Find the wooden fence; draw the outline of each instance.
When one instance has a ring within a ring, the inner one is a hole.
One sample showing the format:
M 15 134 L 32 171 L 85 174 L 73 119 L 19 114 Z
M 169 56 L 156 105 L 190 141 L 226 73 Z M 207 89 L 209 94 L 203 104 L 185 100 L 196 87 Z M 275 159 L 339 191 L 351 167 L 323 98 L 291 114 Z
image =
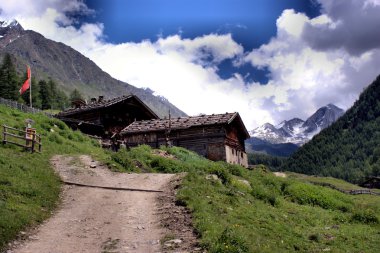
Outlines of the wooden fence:
M 363 189 L 347 190 L 341 189 L 332 184 L 323 182 L 317 182 L 309 181 L 310 183 L 321 186 L 328 187 L 346 194 L 355 195 L 363 194 L 378 195 L 380 196 L 380 193 L 372 191 L 372 190 L 367 189 Z
M 41 140 L 41 136 L 33 131 L 33 129 L 27 129 L 27 131 L 21 130 L 4 125 L 3 126 L 3 144 L 7 144 L 8 143 L 16 145 L 22 147 L 31 151 L 32 153 L 36 151 L 41 152 L 42 147 Z
M 39 109 L 27 106 L 27 105 L 19 103 L 16 101 L 11 100 L 2 98 L 0 96 L 0 104 L 2 104 L 11 108 L 13 108 L 22 111 L 26 113 L 31 113 L 33 114 L 40 113 L 44 114 L 49 117 L 53 117 L 53 115 L 49 113 L 47 113 Z

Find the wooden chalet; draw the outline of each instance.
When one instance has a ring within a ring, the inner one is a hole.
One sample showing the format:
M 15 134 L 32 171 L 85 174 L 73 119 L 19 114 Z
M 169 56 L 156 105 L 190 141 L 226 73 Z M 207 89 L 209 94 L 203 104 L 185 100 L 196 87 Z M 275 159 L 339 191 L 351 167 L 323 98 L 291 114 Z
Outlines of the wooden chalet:
M 372 176 L 374 177 L 369 177 L 366 181 L 360 184 L 361 187 L 370 188 L 375 188 L 380 189 L 380 177 Z
M 78 129 L 86 134 L 100 137 L 106 139 L 114 136 L 127 126 L 131 124 L 133 121 L 140 120 L 160 119 L 157 115 L 136 96 L 132 95 L 128 95 L 105 101 L 101 95 L 98 100 L 94 98 L 88 104 L 81 101 L 74 101 L 74 108 L 66 110 L 56 115 L 56 117 L 63 121 L 73 129 Z
M 247 154 L 246 156 L 244 142 L 249 136 L 242 120 L 238 113 L 228 113 L 224 114 L 206 115 L 168 119 L 155 119 L 139 121 L 135 121 L 120 132 L 120 138 L 129 148 L 141 144 L 147 144 L 154 148 L 157 148 L 162 145 L 170 144 L 191 150 L 211 160 L 223 160 L 233 164 L 239 164 L 248 168 Z

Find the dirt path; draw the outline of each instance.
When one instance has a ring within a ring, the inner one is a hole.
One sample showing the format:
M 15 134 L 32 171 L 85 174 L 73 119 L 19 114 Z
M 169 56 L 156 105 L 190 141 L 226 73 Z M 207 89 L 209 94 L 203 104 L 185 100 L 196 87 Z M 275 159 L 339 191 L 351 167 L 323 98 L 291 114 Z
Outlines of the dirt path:
M 138 252 L 145 253 L 162 252 L 160 241 L 168 232 L 160 224 L 160 204 L 158 200 L 161 193 L 156 193 L 99 189 L 64 185 L 61 206 L 53 216 L 45 222 L 25 241 L 15 249 L 11 249 L 11 253 L 56 253 L 89 252 L 93 253 L 120 252 Z M 88 156 L 73 157 L 55 156 L 52 160 L 53 165 L 63 180 L 80 183 L 105 186 L 159 190 L 164 189 L 176 175 L 170 174 L 126 174 L 114 173 L 96 163 Z

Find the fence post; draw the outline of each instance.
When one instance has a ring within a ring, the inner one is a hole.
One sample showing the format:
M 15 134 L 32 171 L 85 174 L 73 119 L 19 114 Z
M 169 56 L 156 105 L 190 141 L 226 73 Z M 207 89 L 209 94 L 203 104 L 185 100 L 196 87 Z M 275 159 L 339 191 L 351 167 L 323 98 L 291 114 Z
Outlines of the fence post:
M 41 137 L 39 135 L 39 151 L 41 154 L 41 148 L 42 144 L 41 141 Z
M 7 140 L 6 139 L 6 127 L 4 124 L 3 129 L 3 144 L 6 144 Z
M 32 144 L 31 151 L 33 154 L 34 150 L 36 137 L 36 135 L 34 132 L 32 138 Z

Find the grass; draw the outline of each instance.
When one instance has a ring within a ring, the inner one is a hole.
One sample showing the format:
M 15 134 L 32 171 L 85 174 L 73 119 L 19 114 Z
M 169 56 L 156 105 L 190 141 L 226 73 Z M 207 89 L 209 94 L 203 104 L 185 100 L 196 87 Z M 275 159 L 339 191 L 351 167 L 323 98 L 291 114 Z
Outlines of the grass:
M 353 190 L 366 189 L 364 188 L 359 186 L 348 182 L 341 179 L 339 179 L 331 177 L 324 177 L 314 176 L 296 173 L 294 172 L 285 172 L 288 177 L 298 179 L 302 181 L 316 183 L 326 183 L 334 186 L 342 190 Z M 378 192 L 380 193 L 380 189 L 371 189 L 371 191 Z
M 57 205 L 60 188 L 60 183 L 49 162 L 52 156 L 56 154 L 89 154 L 106 163 L 109 155 L 102 150 L 95 141 L 90 139 L 79 132 L 75 132 L 71 130 L 61 121 L 47 117 L 41 114 L 26 114 L 10 108 L 0 105 L 0 126 L 4 124 L 15 128 L 22 129 L 25 127 L 25 119 L 29 118 L 34 120 L 35 124 L 33 126 L 42 137 L 42 154 L 36 153 L 32 154 L 24 150 L 20 147 L 9 144 L 0 144 L 0 251 L 4 248 L 9 241 L 15 238 L 18 233 L 30 226 L 36 225 L 48 217 Z
M 380 234 L 380 197 L 368 195 L 350 196 L 326 187 L 314 185 L 301 177 L 280 178 L 274 176 L 271 172 L 259 168 L 251 171 L 235 165 L 230 165 L 223 162 L 211 162 L 191 152 L 181 148 L 160 148 L 177 158 L 171 159 L 156 155 L 148 146 L 141 146 L 128 151 L 122 151 L 113 155 L 114 162 L 121 162 L 124 171 L 179 172 L 184 171 L 188 172 L 177 194 L 177 202 L 185 205 L 192 211 L 194 227 L 200 236 L 201 245 L 211 253 L 260 252 L 377 252 L 379 248 Z M 356 187 L 347 183 L 339 182 L 348 187 Z
M 49 160 L 54 154 L 88 154 L 107 164 L 115 171 L 131 172 L 160 172 L 167 173 L 188 172 L 177 194 L 177 203 L 186 205 L 192 212 L 194 226 L 200 237 L 201 246 L 211 253 L 262 252 L 377 252 L 379 248 L 380 234 L 380 200 L 378 196 L 365 195 L 349 196 L 329 188 L 310 184 L 310 179 L 302 176 L 276 177 L 263 167 L 258 167 L 252 171 L 222 162 L 211 162 L 183 148 L 161 148 L 160 153 L 147 146 L 143 146 L 110 154 L 97 147 L 97 143 L 78 132 L 72 131 L 61 121 L 40 115 L 30 115 L 0 106 L 0 123 L 23 129 L 25 118 L 32 118 L 35 122 L 34 126 L 42 136 L 43 150 L 42 154 L 32 154 L 12 145 L 0 145 L 0 249 L 4 248 L 7 242 L 15 238 L 18 232 L 29 226 L 37 224 L 50 215 L 57 203 L 60 188 L 60 184 L 50 165 Z M 115 241 L 109 240 L 104 250 L 115 246 Z M 339 180 L 338 185 L 349 188 L 354 186 Z

